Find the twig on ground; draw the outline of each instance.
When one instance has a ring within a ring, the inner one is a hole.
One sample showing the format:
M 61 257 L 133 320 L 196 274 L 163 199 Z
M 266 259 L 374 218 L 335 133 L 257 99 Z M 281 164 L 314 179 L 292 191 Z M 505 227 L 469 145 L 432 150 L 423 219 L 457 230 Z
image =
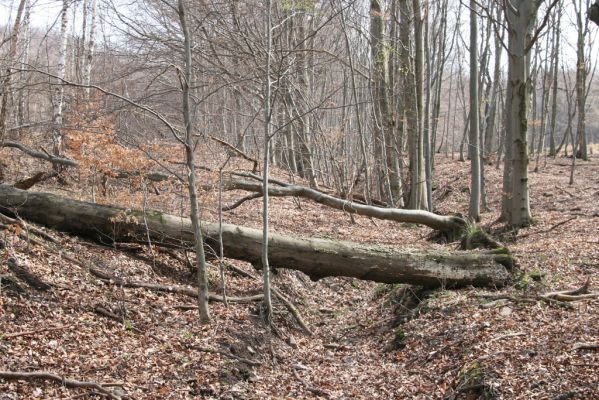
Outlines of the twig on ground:
M 540 297 L 544 299 L 549 299 L 561 301 L 566 302 L 571 302 L 583 300 L 588 299 L 592 299 L 599 298 L 599 292 L 589 292 L 590 282 L 590 276 L 583 285 L 577 289 L 552 292 L 541 295 Z
M 68 328 L 68 326 L 62 326 L 58 327 L 52 327 L 42 328 L 34 330 L 18 332 L 14 333 L 4 334 L 0 334 L 0 338 L 4 340 L 18 337 L 29 336 L 37 334 L 42 332 L 46 332 L 62 330 Z
M 536 232 L 531 232 L 521 235 L 520 238 L 525 238 L 534 234 L 538 234 L 547 233 L 552 231 L 560 226 L 561 226 L 573 220 L 577 219 L 577 217 L 576 216 L 567 219 L 556 224 L 545 230 L 540 231 Z
M 59 242 L 53 237 L 40 229 L 26 223 L 22 219 L 18 218 L 12 218 L 0 213 L 0 222 L 11 225 L 17 225 L 26 231 L 32 232 L 36 235 L 41 237 L 48 241 L 54 243 Z M 27 236 L 20 235 L 19 235 L 22 239 L 27 240 Z
M 599 342 L 597 343 L 586 343 L 578 342 L 580 343 L 575 343 L 572 348 L 573 351 L 578 350 L 584 349 L 587 350 L 595 350 L 599 349 Z
M 121 286 L 131 288 L 141 288 L 159 292 L 183 294 L 190 297 L 197 298 L 197 290 L 191 287 L 175 285 L 165 285 L 145 282 L 131 281 L 125 281 L 109 274 L 97 268 L 90 268 L 89 270 L 91 274 L 103 281 L 108 283 L 112 282 Z M 234 297 L 228 296 L 227 300 L 231 302 L 238 302 L 240 303 L 258 301 L 262 299 L 262 295 L 252 295 L 254 296 L 240 297 Z M 209 301 L 224 301 L 222 296 L 213 294 L 209 294 Z
M 497 341 L 508 338 L 522 336 L 526 335 L 526 333 L 524 332 L 514 332 L 516 333 L 512 333 L 501 335 L 490 340 L 486 343 L 491 343 Z
M 0 371 L 0 378 L 7 380 L 24 380 L 28 381 L 35 380 L 47 380 L 54 381 L 66 387 L 79 388 L 92 388 L 111 399 L 117 400 L 121 400 L 121 396 L 117 395 L 105 388 L 100 384 L 95 382 L 85 381 L 71 380 L 49 372 L 39 371 L 41 372 L 20 372 Z

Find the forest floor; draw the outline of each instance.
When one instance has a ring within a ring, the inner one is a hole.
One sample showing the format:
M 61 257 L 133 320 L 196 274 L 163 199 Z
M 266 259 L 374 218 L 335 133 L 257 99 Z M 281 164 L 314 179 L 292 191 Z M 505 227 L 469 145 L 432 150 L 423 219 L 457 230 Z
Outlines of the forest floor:
M 458 399 L 491 398 L 514 399 L 599 399 L 599 299 L 562 304 L 517 299 L 580 286 L 589 278 L 596 291 L 599 281 L 599 157 L 593 156 L 589 162 L 578 161 L 574 185 L 568 185 L 570 158 L 542 159 L 539 172 L 529 174 L 533 226 L 500 236 L 519 260 L 521 272 L 510 286 L 499 290 L 485 289 L 438 290 L 429 294 L 409 313 L 398 304 L 401 287 L 343 278 L 326 278 L 314 283 L 297 271 L 279 270 L 272 283 L 293 301 L 314 334 L 304 333 L 282 303 L 275 301 L 276 334 L 264 325 L 259 313 L 259 303 L 211 303 L 212 324 L 200 325 L 196 310 L 183 307 L 194 304 L 194 299 L 180 294 L 160 293 L 102 282 L 79 265 L 68 260 L 69 256 L 131 280 L 191 286 L 195 280 L 180 255 L 146 247 L 116 250 L 45 229 L 57 242 L 48 244 L 60 253 L 19 239 L 14 229 L 5 229 L 0 300 L 0 371 L 48 371 L 67 379 L 105 383 L 113 393 L 133 399 L 359 399 Z M 357 217 L 354 224 L 346 213 L 292 198 L 272 198 L 271 221 L 273 231 L 300 236 L 321 237 L 416 248 L 457 246 L 429 242 L 430 228 Z M 435 210 L 444 214 L 467 211 L 470 165 L 439 155 L 435 171 Z M 97 396 L 97 388 L 70 388 L 57 382 L 0 380 L 0 399 L 71 399 Z M 146 206 L 176 213 L 185 208 L 184 189 L 164 183 L 149 187 Z M 140 208 L 144 190 L 113 181 L 106 196 L 95 194 L 96 201 Z M 51 191 L 74 198 L 91 199 L 90 184 L 74 174 L 64 186 L 50 181 L 29 190 Z M 497 220 L 500 201 L 501 171 L 487 165 L 489 210 L 483 213 L 483 226 Z M 224 215 L 226 222 L 255 227 L 261 226 L 260 199 L 251 201 Z M 261 293 L 260 281 L 227 271 L 226 284 L 229 296 L 247 296 Z M 6 164 L 11 159 L 6 182 L 25 176 L 42 166 L 5 149 L 0 155 Z M 11 257 L 52 287 L 48 290 L 33 290 L 14 278 L 6 261 Z M 214 221 L 216 193 L 203 195 L 204 217 Z M 217 267 L 210 269 L 211 290 L 217 294 L 221 289 Z M 255 274 L 250 265 L 230 260 L 235 266 Z M 242 193 L 226 193 L 226 204 L 241 197 Z M 99 306 L 117 316 L 116 321 L 98 312 Z M 495 300 L 484 298 L 485 294 L 512 297 Z

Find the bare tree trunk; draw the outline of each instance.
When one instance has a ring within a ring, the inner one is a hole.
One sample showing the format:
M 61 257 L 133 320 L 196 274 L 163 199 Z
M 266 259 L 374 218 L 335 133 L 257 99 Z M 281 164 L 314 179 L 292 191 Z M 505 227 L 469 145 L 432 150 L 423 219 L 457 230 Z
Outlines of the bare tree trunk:
M 348 53 L 353 102 L 355 106 L 356 121 L 358 128 L 359 141 L 363 167 L 365 178 L 365 186 L 364 191 L 366 200 L 368 204 L 371 204 L 372 198 L 372 194 L 370 180 L 370 172 L 368 163 L 367 148 L 360 112 L 359 101 L 357 93 L 357 87 L 355 77 L 354 57 L 353 56 L 352 48 L 347 30 L 347 27 L 344 10 L 341 10 L 340 14 L 343 34 L 346 47 Z
M 478 81 L 479 77 L 478 68 L 478 43 L 477 4 L 476 0 L 470 0 L 470 138 L 469 142 L 471 169 L 471 186 L 469 210 L 469 217 L 475 221 L 480 221 L 481 174 L 479 150 L 479 124 Z
M 411 168 L 412 175 L 411 180 L 411 195 L 410 208 L 427 210 L 429 207 L 427 202 L 426 183 L 426 175 L 424 153 L 424 135 L 423 131 L 424 111 L 423 82 L 424 56 L 423 31 L 423 21 L 420 0 L 412 0 L 413 13 L 414 17 L 414 63 L 415 93 L 416 105 L 412 111 L 413 129 L 410 136 Z
M 529 225 L 532 221 L 530 209 L 528 185 L 528 149 L 527 138 L 530 95 L 529 88 L 529 79 L 531 36 L 539 4 L 533 0 L 517 0 L 505 8 L 506 19 L 510 27 L 509 36 L 509 64 L 507 88 L 506 115 L 507 121 L 506 128 L 506 153 L 504 173 L 504 184 L 507 176 L 508 186 L 504 187 L 503 210 L 505 219 L 512 227 L 521 227 Z M 511 149 L 508 155 L 507 148 Z M 511 166 L 511 177 L 509 174 Z
M 560 1 L 555 12 L 554 17 L 557 21 L 554 28 L 552 63 L 553 74 L 551 78 L 553 80 L 552 85 L 552 103 L 549 138 L 549 156 L 555 157 L 557 153 L 556 149 L 555 140 L 556 121 L 557 113 L 557 98 L 558 88 L 559 66 L 559 58 L 560 54 L 559 52 L 561 31 L 560 27 L 561 23 L 561 1 Z
M 588 160 L 588 155 L 586 135 L 586 100 L 587 62 L 584 49 L 585 41 L 585 37 L 588 32 L 588 19 L 583 19 L 582 12 L 582 0 L 572 0 L 576 13 L 577 41 L 577 54 L 576 85 L 577 113 L 578 116 L 577 125 L 577 145 L 578 149 L 575 153 L 575 157 L 580 158 L 584 160 Z
M 188 189 L 190 198 L 191 214 L 191 223 L 193 230 L 194 246 L 196 254 L 197 277 L 198 291 L 198 305 L 200 321 L 207 324 L 210 320 L 210 314 L 208 306 L 208 283 L 201 225 L 200 210 L 196 186 L 195 162 L 193 136 L 194 131 L 193 122 L 191 115 L 192 111 L 190 107 L 190 87 L 193 87 L 192 62 L 192 52 L 191 35 L 187 24 L 186 7 L 183 0 L 178 0 L 178 10 L 179 20 L 184 39 L 184 75 L 181 80 L 183 100 L 183 116 L 186 130 L 185 141 L 186 165 L 188 172 Z
M 501 75 L 501 56 L 503 47 L 502 47 L 501 43 L 503 39 L 503 30 L 502 32 L 502 36 L 495 35 L 494 57 L 495 57 L 494 63 L 493 80 L 489 106 L 487 115 L 486 116 L 484 147 L 484 152 L 488 155 L 493 152 L 493 136 L 496 124 L 497 104 Z M 497 8 L 497 23 L 501 23 L 501 10 L 499 6 Z
M 264 297 L 263 302 L 265 318 L 269 322 L 272 316 L 272 307 L 269 260 L 269 189 L 269 146 L 271 135 L 271 78 L 272 46 L 272 11 L 271 0 L 266 0 L 266 66 L 265 77 L 264 100 L 264 136 L 263 179 L 263 198 L 262 221 L 263 226 L 262 237 L 262 249 L 261 253 L 263 280 L 263 291 Z
M 53 126 L 52 130 L 53 148 L 53 155 L 60 156 L 63 149 L 63 134 L 62 130 L 63 120 L 63 106 L 64 86 L 62 80 L 65 79 L 67 46 L 68 42 L 68 29 L 69 17 L 68 15 L 70 0 L 63 0 L 63 4 L 61 14 L 61 29 L 59 47 L 57 70 L 56 75 L 58 80 L 54 87 L 52 100 L 53 106 Z
M 83 78 L 82 80 L 84 85 L 90 85 L 91 79 L 91 73 L 93 62 L 95 43 L 96 28 L 97 24 L 96 18 L 97 12 L 97 0 L 88 0 L 91 1 L 90 8 L 90 31 L 88 41 L 87 49 L 87 53 L 85 56 L 85 65 L 83 71 Z M 86 87 L 85 91 L 87 100 L 89 100 L 90 89 Z
M 16 58 L 17 47 L 21 25 L 21 21 L 27 0 L 20 0 L 13 27 L 11 32 L 9 50 L 5 58 L 5 62 L 7 63 L 6 75 L 3 80 L 2 85 L 2 100 L 0 104 L 0 142 L 4 141 L 6 137 L 8 113 L 8 105 L 12 92 L 11 93 L 12 65 Z

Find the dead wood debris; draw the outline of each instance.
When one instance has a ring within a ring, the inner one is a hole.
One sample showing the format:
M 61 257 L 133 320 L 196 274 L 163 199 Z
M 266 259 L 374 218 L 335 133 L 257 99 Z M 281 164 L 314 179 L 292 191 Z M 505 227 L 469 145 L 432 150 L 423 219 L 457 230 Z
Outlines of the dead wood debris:
M 292 303 L 292 302 L 285 297 L 277 288 L 271 286 L 271 291 L 275 296 L 278 299 L 284 304 L 296 320 L 300 326 L 310 337 L 313 333 L 308 326 L 304 321 L 299 311 Z M 258 278 L 251 274 L 231 264 L 226 264 L 227 268 L 228 268 L 241 275 L 247 277 L 258 280 Z M 230 296 L 226 298 L 230 301 Z
M 141 288 L 159 292 L 183 294 L 192 297 L 197 298 L 199 292 L 194 288 L 176 285 L 165 285 L 145 282 L 133 281 L 126 281 L 111 275 L 106 272 L 96 268 L 90 268 L 89 272 L 101 280 L 107 283 L 113 283 L 122 287 L 135 288 Z M 257 296 L 239 297 L 235 297 L 227 296 L 227 300 L 231 302 L 240 302 L 238 303 L 258 301 L 262 299 L 262 295 L 255 295 Z M 213 294 L 209 294 L 208 299 L 211 301 L 216 301 L 223 302 L 224 300 L 222 296 Z
M 95 382 L 67 379 L 61 376 L 48 372 L 20 372 L 0 371 L 0 378 L 7 380 L 24 380 L 28 381 L 37 380 L 48 380 L 56 382 L 66 387 L 79 388 L 92 388 L 108 398 L 116 400 L 121 400 L 122 396 L 118 395 L 107 389 L 101 384 Z
M 0 334 L 0 338 L 4 340 L 12 339 L 14 338 L 26 336 L 30 336 L 38 334 L 38 333 L 56 331 L 63 330 L 69 328 L 68 326 L 62 326 L 58 327 L 50 327 L 33 330 L 18 332 L 6 334 Z
M 573 307 L 567 302 L 573 302 L 591 299 L 595 299 L 599 298 L 599 292 L 593 292 L 589 291 L 590 283 L 590 278 L 588 278 L 586 282 L 580 287 L 576 289 L 566 290 L 551 292 L 539 295 L 526 295 L 522 296 L 503 294 L 475 294 L 476 297 L 495 300 L 508 300 L 513 302 L 534 303 L 541 301 L 552 303 L 569 308 Z

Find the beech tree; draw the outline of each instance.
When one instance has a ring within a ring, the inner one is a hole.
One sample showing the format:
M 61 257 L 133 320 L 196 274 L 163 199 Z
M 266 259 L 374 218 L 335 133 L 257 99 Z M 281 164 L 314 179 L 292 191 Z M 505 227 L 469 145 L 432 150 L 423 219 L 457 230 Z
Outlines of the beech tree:
M 528 133 L 530 94 L 530 63 L 531 49 L 548 20 L 548 13 L 558 0 L 551 1 L 541 22 L 537 26 L 537 12 L 542 2 L 531 0 L 517 0 L 508 3 L 503 7 L 508 27 L 508 71 L 505 114 L 509 116 L 506 122 L 505 155 L 503 184 L 502 217 L 509 225 L 516 227 L 529 226 L 532 222 L 529 197 L 528 178 L 529 153 L 528 148 Z
M 479 77 L 478 68 L 478 28 L 477 19 L 478 17 L 476 0 L 470 0 L 470 94 L 470 138 L 469 142 L 471 169 L 470 200 L 469 211 L 469 217 L 476 221 L 480 220 L 481 173 L 480 167 L 479 146 L 479 108 L 478 95 L 479 97 L 478 82 Z

